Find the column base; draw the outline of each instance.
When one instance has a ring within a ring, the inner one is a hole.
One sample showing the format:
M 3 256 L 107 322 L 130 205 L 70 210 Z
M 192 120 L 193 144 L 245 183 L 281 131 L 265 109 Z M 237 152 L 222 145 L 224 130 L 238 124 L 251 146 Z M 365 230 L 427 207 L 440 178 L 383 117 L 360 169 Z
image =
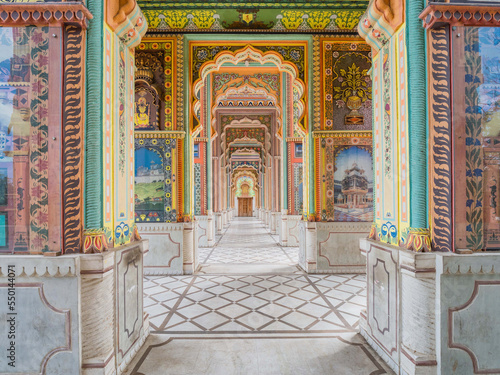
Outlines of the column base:
M 149 322 L 143 307 L 143 264 L 144 254 L 147 250 L 147 240 L 130 243 L 102 253 L 90 254 L 63 255 L 59 257 L 51 257 L 40 255 L 3 255 L 0 267 L 0 285 L 8 285 L 9 273 L 15 275 L 16 297 L 19 302 L 24 301 L 30 303 L 19 303 L 15 305 L 16 320 L 23 323 L 16 325 L 17 337 L 30 337 L 30 340 L 16 341 L 16 367 L 23 373 L 40 373 L 55 375 L 77 374 L 94 375 L 121 374 L 145 341 L 149 333 Z M 11 368 L 5 360 L 0 365 L 0 373 L 11 373 Z M 7 352 L 7 340 L 0 341 L 0 350 Z M 8 287 L 0 287 L 0 295 L 7 295 Z M 56 347 L 60 349 L 56 355 L 51 355 Z M 23 353 L 31 353 L 27 358 Z
M 496 353 L 484 349 L 498 346 L 498 338 L 500 334 L 500 325 L 491 323 L 491 318 L 497 316 L 500 305 L 500 253 L 482 253 L 464 254 L 409 251 L 403 248 L 365 239 L 360 241 L 360 249 L 367 258 L 367 310 L 361 315 L 360 331 L 367 341 L 398 374 L 464 374 L 483 373 L 498 373 L 500 368 L 500 358 Z
M 144 275 L 179 275 L 183 274 L 183 233 L 184 223 L 137 223 L 138 230 L 142 238 L 149 240 L 149 251 L 147 256 L 144 261 Z
M 299 247 L 299 223 L 301 220 L 301 215 L 286 215 L 286 209 L 284 214 L 281 215 L 281 222 L 280 241 L 280 245 L 284 247 Z
M 198 247 L 210 247 L 214 246 L 215 240 L 214 241 L 215 225 L 215 221 L 211 212 L 210 212 L 205 216 L 196 216 L 197 221 L 198 237 Z

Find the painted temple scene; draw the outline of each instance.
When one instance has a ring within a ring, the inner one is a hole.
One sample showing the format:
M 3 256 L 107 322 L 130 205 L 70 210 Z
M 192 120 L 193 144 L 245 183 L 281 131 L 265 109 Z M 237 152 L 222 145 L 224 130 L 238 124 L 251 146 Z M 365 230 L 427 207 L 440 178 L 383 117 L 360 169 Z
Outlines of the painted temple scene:
M 335 221 L 371 221 L 373 218 L 373 164 L 371 155 L 369 151 L 354 146 L 339 152 L 336 157 L 336 170 L 335 175 L 340 176 L 335 181 L 335 199 L 337 203 L 335 210 Z
M 0 9 L 0 374 L 77 375 L 345 375 L 455 375 L 500 374 L 500 53 L 500 0 L 290 0 L 270 1 L 60 0 L 3 0 Z

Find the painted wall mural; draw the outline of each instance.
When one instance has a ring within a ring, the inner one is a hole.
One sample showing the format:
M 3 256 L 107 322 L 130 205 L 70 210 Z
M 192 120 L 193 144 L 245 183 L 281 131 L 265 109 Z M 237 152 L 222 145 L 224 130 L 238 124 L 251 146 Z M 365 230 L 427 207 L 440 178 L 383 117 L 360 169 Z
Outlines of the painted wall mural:
M 361 141 L 356 138 L 353 143 L 352 139 L 327 137 L 320 140 L 322 157 L 321 170 L 322 203 L 321 216 L 321 221 L 369 222 L 373 220 L 373 168 L 371 138 L 365 138 Z
M 342 42 L 336 40 L 322 39 L 322 71 L 324 75 L 322 98 L 324 113 L 323 111 L 322 129 L 331 130 L 372 130 L 372 86 L 371 77 L 367 74 L 371 67 L 371 47 L 358 39 Z
M 176 139 L 154 138 L 147 138 L 141 137 L 139 132 L 135 139 L 135 150 L 136 155 L 135 166 L 135 177 L 134 181 L 135 193 L 135 222 L 177 222 L 176 210 L 173 207 L 174 192 L 172 186 L 173 171 L 174 167 L 172 160 L 173 149 L 176 147 Z
M 162 155 L 156 149 L 141 148 L 137 148 L 135 155 L 135 183 L 134 187 L 135 197 L 135 212 L 136 222 L 151 221 L 163 222 L 164 218 L 165 195 L 164 188 L 165 175 Z
M 37 252 L 48 251 L 49 233 L 48 155 L 49 61 L 49 27 L 20 27 L 18 28 L 0 28 L 0 96 L 0 146 L 1 150 L 0 163 L 3 196 L 0 208 L 3 225 L 0 251 L 15 252 Z
M 333 192 L 333 198 L 335 202 L 335 221 L 372 221 L 373 217 L 373 173 L 371 148 L 363 148 L 359 146 L 349 146 L 347 147 L 339 147 L 336 151 L 333 181 L 334 181 Z M 327 190 L 327 199 L 331 195 L 330 190 Z
M 500 34 L 496 28 L 465 27 L 464 32 L 464 40 L 454 48 L 461 48 L 465 58 L 465 65 L 456 68 L 454 81 L 457 86 L 454 90 L 461 90 L 465 95 L 463 103 L 459 101 L 454 107 L 455 113 L 461 119 L 455 132 L 455 141 L 457 145 L 454 150 L 455 186 L 455 241 L 458 247 L 464 243 L 466 247 L 473 250 L 500 250 L 500 235 L 498 195 L 500 176 L 500 128 L 499 124 L 500 76 L 493 67 L 500 63 L 500 51 L 497 46 L 500 40 Z
M 146 68 L 146 74 L 148 74 L 147 70 L 153 71 L 152 84 L 161 98 L 161 114 L 159 120 L 159 125 L 161 130 L 175 130 L 175 121 L 177 110 L 176 105 L 177 85 L 176 72 L 177 70 L 175 66 L 177 53 L 176 49 L 177 43 L 177 38 L 167 36 L 160 41 L 155 39 L 144 39 L 137 48 L 136 58 L 138 63 L 138 69 Z

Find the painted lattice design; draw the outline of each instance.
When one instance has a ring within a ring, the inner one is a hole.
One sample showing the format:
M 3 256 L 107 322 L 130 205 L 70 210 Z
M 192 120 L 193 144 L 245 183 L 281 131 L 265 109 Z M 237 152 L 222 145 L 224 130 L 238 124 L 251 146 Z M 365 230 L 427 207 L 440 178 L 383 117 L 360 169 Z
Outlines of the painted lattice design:
M 194 180 L 195 210 L 195 215 L 201 215 L 202 210 L 201 203 L 202 186 L 201 175 L 201 164 L 199 163 L 195 163 L 194 166 Z
M 303 206 L 303 167 L 302 163 L 297 163 L 293 165 L 294 196 L 294 210 L 296 215 L 302 214 Z
M 254 139 L 264 145 L 265 137 L 265 133 L 264 129 L 260 128 L 229 128 L 226 133 L 226 144 L 230 144 L 234 141 L 238 139 L 243 139 L 245 138 Z

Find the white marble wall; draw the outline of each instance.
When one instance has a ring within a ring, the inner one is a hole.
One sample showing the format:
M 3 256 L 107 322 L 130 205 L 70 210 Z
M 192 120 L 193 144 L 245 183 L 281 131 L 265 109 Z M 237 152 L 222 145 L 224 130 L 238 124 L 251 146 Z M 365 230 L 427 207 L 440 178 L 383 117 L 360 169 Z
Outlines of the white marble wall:
M 184 223 L 137 223 L 139 232 L 142 238 L 149 240 L 149 251 L 144 260 L 144 271 L 145 275 L 172 275 L 183 274 L 183 237 Z
M 81 366 L 79 296 L 79 256 L 69 256 L 53 258 L 34 255 L 2 255 L 0 265 L 0 374 L 37 374 L 42 373 L 58 375 L 79 374 Z M 7 303 L 8 291 L 8 265 L 14 265 L 14 280 L 15 305 L 13 310 L 8 309 Z M 14 318 L 15 336 L 8 339 L 11 318 Z M 11 355 L 11 340 L 15 351 L 15 357 L 8 359 L 7 354 Z M 13 359 L 15 367 L 9 366 Z
M 440 337 L 438 355 L 440 374 L 500 374 L 500 253 L 480 253 L 468 255 L 440 254 L 436 256 L 436 268 L 438 289 L 437 294 L 441 303 L 438 310 L 437 331 Z

